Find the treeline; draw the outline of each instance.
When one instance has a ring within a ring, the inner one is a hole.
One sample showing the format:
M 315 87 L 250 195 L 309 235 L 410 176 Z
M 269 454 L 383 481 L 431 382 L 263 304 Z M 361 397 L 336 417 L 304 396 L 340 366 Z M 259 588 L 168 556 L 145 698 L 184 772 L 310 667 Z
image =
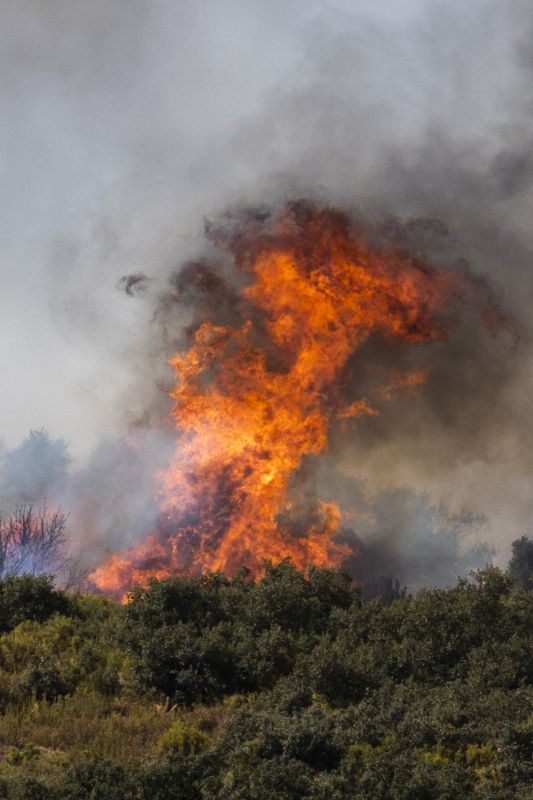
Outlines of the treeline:
M 49 578 L 5 576 L 0 584 L 0 797 L 57 800 L 171 800 L 448 800 L 531 798 L 533 776 L 533 544 L 525 538 L 516 543 L 509 570 L 487 569 L 449 589 L 427 589 L 410 598 L 392 581 L 383 583 L 385 597 L 362 603 L 360 591 L 342 571 L 312 569 L 305 576 L 286 562 L 269 568 L 257 582 L 244 572 L 230 580 L 218 574 L 152 581 L 147 589 L 135 588 L 128 605 L 120 606 L 105 598 L 57 591 Z

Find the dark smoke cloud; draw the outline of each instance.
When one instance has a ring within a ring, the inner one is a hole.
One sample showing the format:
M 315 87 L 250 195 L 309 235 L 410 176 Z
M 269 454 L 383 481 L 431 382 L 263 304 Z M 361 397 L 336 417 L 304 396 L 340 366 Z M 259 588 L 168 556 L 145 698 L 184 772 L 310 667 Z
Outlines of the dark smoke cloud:
M 467 513 L 452 515 L 444 507 L 435 507 L 427 496 L 404 489 L 377 492 L 370 500 L 358 506 L 361 516 L 345 534 L 345 540 L 355 544 L 359 553 L 349 564 L 355 577 L 363 583 L 380 576 L 393 576 L 412 591 L 424 586 L 442 586 L 453 585 L 457 578 L 467 576 L 471 571 L 491 563 L 493 554 L 490 548 L 482 542 L 484 520 Z
M 416 349 L 370 341 L 356 356 L 353 367 L 362 390 L 377 368 L 423 366 L 430 368 L 428 383 L 416 398 L 398 397 L 375 417 L 367 417 L 334 442 L 343 471 L 377 485 L 410 486 L 429 491 L 436 502 L 443 498 L 457 513 L 465 506 L 488 515 L 492 523 L 490 539 L 500 549 L 520 532 L 528 530 L 533 509 L 529 488 L 533 466 L 530 415 L 526 399 L 532 377 L 531 304 L 533 235 L 529 220 L 533 192 L 527 157 L 531 140 L 531 50 L 527 42 L 531 27 L 527 3 L 476 3 L 465 5 L 433 3 L 414 26 L 402 30 L 354 22 L 341 33 L 333 30 L 315 39 L 297 88 L 273 98 L 270 113 L 277 124 L 261 128 L 276 156 L 277 176 L 268 184 L 274 198 L 278 180 L 288 192 L 338 204 L 379 225 L 390 217 L 409 231 L 407 246 L 435 263 L 450 268 L 462 263 L 472 274 L 489 285 L 501 308 L 513 315 L 514 332 L 494 335 L 466 313 L 446 343 Z M 245 148 L 249 129 L 238 140 Z M 437 222 L 434 226 L 419 222 L 428 218 Z
M 464 510 L 453 515 L 443 504 L 435 504 L 428 495 L 404 488 L 373 491 L 368 484 L 338 475 L 334 457 L 330 454 L 324 458 L 315 474 L 317 491 L 329 500 L 335 497 L 346 511 L 345 529 L 342 538 L 355 549 L 356 554 L 347 564 L 357 580 L 364 584 L 384 576 L 392 576 L 411 591 L 423 586 L 452 586 L 459 576 L 467 576 L 472 570 L 481 568 L 493 562 L 494 550 L 484 542 L 487 532 L 487 519 Z

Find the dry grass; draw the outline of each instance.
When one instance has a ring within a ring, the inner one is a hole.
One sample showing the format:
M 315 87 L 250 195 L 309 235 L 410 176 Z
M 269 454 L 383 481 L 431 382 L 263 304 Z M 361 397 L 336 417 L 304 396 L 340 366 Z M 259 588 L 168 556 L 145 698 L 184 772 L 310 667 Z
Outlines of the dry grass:
M 80 694 L 51 703 L 37 702 L 16 708 L 10 707 L 0 718 L 0 776 L 26 775 L 53 784 L 64 772 L 69 763 L 82 760 L 110 760 L 125 767 L 153 763 L 164 758 L 157 740 L 179 719 L 195 725 L 214 742 L 234 712 L 228 703 L 210 707 L 200 706 L 190 711 L 172 708 L 148 699 L 136 702 L 105 699 L 96 694 Z

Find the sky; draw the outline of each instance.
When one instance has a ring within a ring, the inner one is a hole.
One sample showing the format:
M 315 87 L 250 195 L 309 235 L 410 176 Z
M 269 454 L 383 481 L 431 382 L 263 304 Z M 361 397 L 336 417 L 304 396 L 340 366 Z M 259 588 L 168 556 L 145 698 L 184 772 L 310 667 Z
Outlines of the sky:
M 488 0 L 302 1 L 215 0 L 187 3 L 171 0 L 0 0 L 0 181 L 1 373 L 0 434 L 8 448 L 14 448 L 32 429 L 45 428 L 53 438 L 64 437 L 80 470 L 103 439 L 123 436 L 151 401 L 157 380 L 165 381 L 166 359 L 154 343 L 153 300 L 172 270 L 202 249 L 203 220 L 236 205 L 273 203 L 298 195 L 355 209 L 364 214 L 438 218 L 452 231 L 454 257 L 465 259 L 514 318 L 514 336 L 455 343 L 452 351 L 459 364 L 456 393 L 450 390 L 446 411 L 437 401 L 424 405 L 417 422 L 391 416 L 380 428 L 352 440 L 339 457 L 342 468 L 378 489 L 414 487 L 456 512 L 466 509 L 488 516 L 487 540 L 500 550 L 526 529 L 533 510 L 530 402 L 533 378 L 530 322 L 533 176 L 531 116 L 533 55 L 529 4 L 524 0 Z M 143 271 L 150 279 L 145 299 L 126 295 L 118 286 L 121 275 Z M 442 372 L 449 384 L 450 358 Z

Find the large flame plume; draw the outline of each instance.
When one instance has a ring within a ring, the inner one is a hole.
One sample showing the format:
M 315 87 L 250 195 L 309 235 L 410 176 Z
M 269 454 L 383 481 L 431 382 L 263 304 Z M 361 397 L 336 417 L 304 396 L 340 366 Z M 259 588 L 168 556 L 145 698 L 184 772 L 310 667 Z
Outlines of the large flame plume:
M 174 423 L 179 434 L 174 455 L 167 469 L 158 477 L 161 517 L 155 530 L 140 544 L 124 554 L 112 555 L 91 575 L 97 588 L 120 596 L 137 581 L 145 584 L 148 577 L 216 570 L 231 574 L 243 566 L 259 573 L 266 559 L 275 562 L 288 556 L 297 567 L 338 565 L 350 553 L 348 546 L 337 541 L 343 516 L 335 503 L 325 503 L 316 508 L 305 530 L 290 523 L 289 483 L 305 457 L 326 450 L 332 424 L 350 424 L 350 418 L 377 413 L 371 398 L 345 398 L 343 388 L 351 354 L 373 333 L 417 344 L 445 337 L 453 298 L 463 291 L 466 282 L 457 273 L 443 272 L 395 250 L 369 247 L 363 234 L 342 211 L 293 203 L 277 219 L 211 233 L 216 244 L 228 251 L 245 281 L 238 292 L 238 323 L 218 324 L 213 313 L 197 321 L 189 333 L 189 344 L 170 360 L 178 381 L 172 394 Z M 409 389 L 425 382 L 425 370 L 404 374 L 394 373 L 375 398 L 389 400 L 396 390 Z

